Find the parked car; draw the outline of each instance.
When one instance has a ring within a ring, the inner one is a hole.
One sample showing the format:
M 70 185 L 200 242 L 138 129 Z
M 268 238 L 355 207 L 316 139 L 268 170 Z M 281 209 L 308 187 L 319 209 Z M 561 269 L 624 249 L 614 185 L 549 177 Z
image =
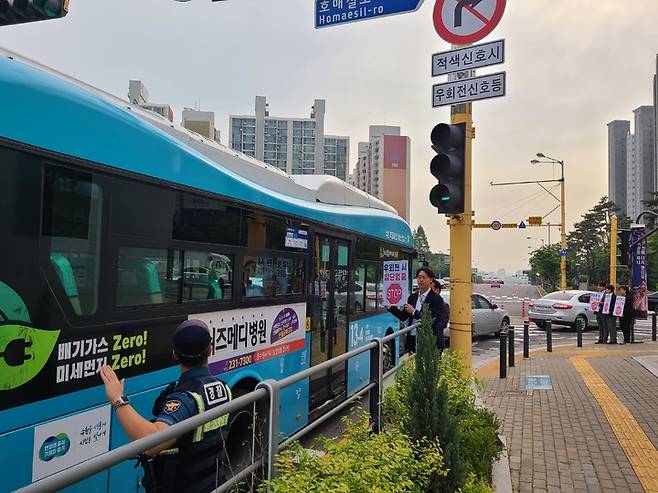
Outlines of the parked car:
M 493 288 L 501 288 L 502 282 L 498 280 L 493 280 L 492 282 L 491 280 L 490 287 Z
M 576 329 L 579 324 L 581 330 L 585 330 L 589 327 L 597 326 L 595 314 L 589 308 L 590 298 L 591 292 L 582 290 L 566 290 L 553 292 L 530 304 L 528 314 L 529 320 L 535 323 L 538 327 L 542 329 L 546 327 L 546 321 L 550 320 L 552 324 L 557 325 L 569 326 Z
M 376 293 L 376 287 L 375 283 L 366 283 L 365 304 L 367 311 L 374 311 L 378 306 L 377 301 L 381 307 L 383 301 L 382 293 Z M 363 283 L 359 282 L 352 282 L 351 288 L 354 295 L 352 298 L 352 313 L 362 312 L 364 305 L 364 298 Z M 348 287 L 346 283 L 337 288 L 335 295 L 335 304 L 343 314 L 347 305 L 348 293 Z
M 473 336 L 493 335 L 497 334 L 502 330 L 506 330 L 510 324 L 510 320 L 507 311 L 490 302 L 485 296 L 478 294 L 473 294 L 471 300 L 473 331 Z M 450 291 L 445 291 L 440 294 L 446 303 L 450 304 Z M 444 338 L 450 338 L 450 330 L 447 326 L 444 330 Z

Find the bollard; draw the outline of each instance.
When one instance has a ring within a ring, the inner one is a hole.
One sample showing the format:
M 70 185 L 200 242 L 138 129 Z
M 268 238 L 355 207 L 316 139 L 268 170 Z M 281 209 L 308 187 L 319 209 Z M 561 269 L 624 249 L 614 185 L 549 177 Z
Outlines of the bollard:
M 523 357 L 525 358 L 529 358 L 529 321 L 524 321 L 523 326 Z
M 509 367 L 515 367 L 515 332 L 513 326 L 508 326 L 508 355 Z
M 577 347 L 582 347 L 582 330 L 581 323 L 580 325 L 576 319 L 577 342 Z
M 506 359 L 507 336 L 507 332 L 501 330 L 500 335 L 500 355 L 499 366 L 500 364 L 499 374 L 500 378 L 506 378 L 506 363 L 507 363 Z
M 550 320 L 549 319 L 546 323 L 546 342 L 547 352 L 552 352 L 552 324 Z
M 652 341 L 656 342 L 657 322 L 657 315 L 655 311 L 654 312 L 652 315 Z

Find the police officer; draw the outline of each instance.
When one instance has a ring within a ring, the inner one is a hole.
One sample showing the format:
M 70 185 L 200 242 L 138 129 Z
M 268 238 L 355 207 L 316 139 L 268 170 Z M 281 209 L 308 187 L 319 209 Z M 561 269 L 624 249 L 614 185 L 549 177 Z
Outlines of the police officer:
M 110 366 L 103 366 L 100 373 L 105 386 L 107 399 L 116 411 L 118 419 L 132 441 L 149 435 L 230 400 L 231 396 L 230 389 L 222 382 L 210 374 L 208 367 L 208 359 L 211 352 L 211 337 L 207 325 L 199 320 L 188 320 L 178 325 L 172 340 L 174 358 L 178 361 L 181 367 L 181 374 L 178 382 L 170 384 L 156 400 L 153 409 L 154 419 L 150 422 L 133 409 L 128 398 L 124 394 L 124 379 L 120 380 Z M 146 458 L 141 461 L 145 471 L 143 485 L 148 492 L 178 492 L 201 493 L 213 490 L 224 481 L 223 467 L 225 460 L 224 437 L 227 431 L 228 414 L 209 422 L 176 439 L 171 440 L 148 451 Z

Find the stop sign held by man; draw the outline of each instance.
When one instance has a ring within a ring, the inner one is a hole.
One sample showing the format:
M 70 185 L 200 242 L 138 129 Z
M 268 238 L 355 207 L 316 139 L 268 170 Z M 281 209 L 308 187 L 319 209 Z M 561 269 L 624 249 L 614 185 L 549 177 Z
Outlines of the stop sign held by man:
M 401 302 L 403 295 L 403 289 L 399 283 L 392 283 L 388 288 L 386 292 L 386 300 L 390 306 L 397 306 Z

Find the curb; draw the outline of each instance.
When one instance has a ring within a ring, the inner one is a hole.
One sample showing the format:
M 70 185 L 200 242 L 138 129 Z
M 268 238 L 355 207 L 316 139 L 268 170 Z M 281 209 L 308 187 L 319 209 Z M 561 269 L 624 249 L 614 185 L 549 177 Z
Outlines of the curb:
M 500 457 L 492 466 L 492 484 L 495 492 L 500 493 L 513 493 L 510 467 L 507 452 L 506 438 L 502 435 L 497 435 L 503 447 Z
M 498 459 L 492 465 L 491 478 L 492 476 L 492 485 L 495 492 L 502 493 L 512 493 L 512 489 L 511 472 L 507 452 L 506 438 L 502 435 L 498 434 L 498 439 L 502 446 L 502 450 Z M 492 410 L 486 406 L 482 400 L 476 385 L 472 382 L 471 387 L 475 394 L 475 406 Z

